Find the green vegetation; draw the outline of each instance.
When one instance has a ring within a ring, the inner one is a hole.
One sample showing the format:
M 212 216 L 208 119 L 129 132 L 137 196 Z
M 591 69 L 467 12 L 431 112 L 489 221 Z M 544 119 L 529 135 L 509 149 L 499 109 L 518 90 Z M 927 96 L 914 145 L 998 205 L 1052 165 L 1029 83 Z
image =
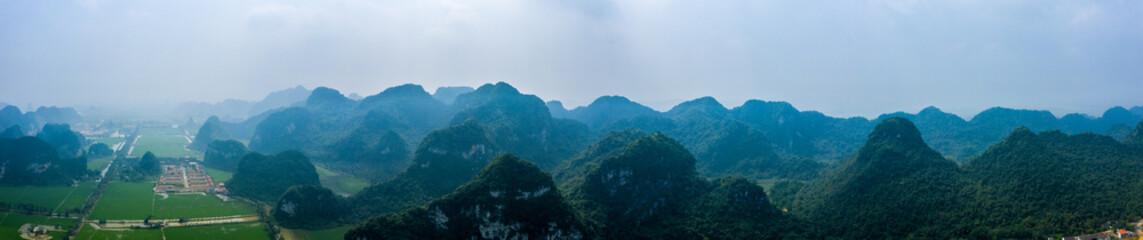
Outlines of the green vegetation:
M 223 183 L 230 180 L 233 177 L 233 173 L 227 171 L 219 170 L 211 168 L 207 168 L 206 170 L 207 172 L 212 178 L 216 183 Z
M 149 240 L 162 239 L 163 235 L 162 231 L 155 229 L 144 229 L 122 230 L 97 230 L 89 226 L 83 228 L 81 232 L 77 235 L 75 239 L 80 240 Z
M 146 152 L 152 152 L 158 157 L 182 158 L 188 156 L 194 157 L 202 159 L 201 153 L 194 152 L 185 148 L 189 143 L 187 139 L 186 134 L 183 130 L 176 128 L 141 128 L 139 131 L 139 138 L 135 144 L 135 148 L 130 155 L 139 156 Z
M 267 202 L 272 202 L 277 200 L 279 196 L 292 186 L 299 185 L 321 185 L 314 166 L 304 154 L 297 151 L 290 150 L 274 155 L 264 155 L 257 153 L 251 153 L 243 157 L 233 178 L 226 182 L 228 190 L 233 194 Z
M 453 116 L 451 124 L 456 125 L 472 120 L 479 122 L 487 132 L 491 140 L 503 150 L 534 162 L 542 169 L 552 169 L 558 166 L 560 162 L 582 150 L 590 142 L 590 131 L 586 125 L 577 121 L 564 119 L 553 119 L 546 105 L 538 96 L 521 94 L 516 88 L 501 82 L 494 84 L 485 84 L 473 92 L 458 96 L 453 105 L 465 107 Z
M 950 211 L 963 209 L 959 203 L 960 172 L 955 163 L 944 158 L 925 144 L 919 132 L 913 124 L 904 118 L 890 118 L 881 122 L 869 136 L 867 143 L 859 151 L 856 157 L 848 160 L 822 178 L 812 183 L 799 193 L 795 205 L 796 213 L 818 222 L 823 230 L 831 235 L 847 239 L 881 239 L 911 236 L 925 238 L 948 239 L 956 234 L 944 225 L 949 223 L 942 218 Z
M 328 189 L 312 185 L 298 185 L 290 188 L 278 199 L 277 204 L 272 211 L 274 218 L 281 227 L 303 229 L 318 229 L 341 225 L 342 218 L 349 209 L 349 204 L 346 199 L 333 193 Z
M 48 212 L 54 211 L 60 213 L 77 213 L 84 203 L 94 190 L 96 183 L 90 182 L 84 182 L 75 187 L 18 186 L 20 187 L 8 186 L 0 187 L 0 204 L 15 209 Z
M 144 219 L 152 213 L 153 200 L 156 196 L 153 192 L 154 183 L 111 183 L 104 192 L 102 196 L 89 218 L 95 220 L 138 219 Z
M 189 149 L 200 151 L 206 151 L 209 144 L 217 140 L 225 140 L 230 138 L 229 134 L 223 127 L 221 122 L 218 117 L 212 116 L 206 120 L 197 132 L 193 142 L 186 146 Z
M 58 208 L 57 212 L 62 212 L 73 211 L 77 212 L 82 209 L 84 205 L 90 196 L 95 190 L 98 183 L 92 182 L 82 182 L 71 192 L 69 196 Z
M 256 240 L 263 239 L 270 239 L 265 227 L 262 223 L 242 223 L 238 224 L 232 224 L 191 227 L 167 228 L 163 229 L 165 239 L 170 240 L 201 240 L 224 239 Z
M 52 218 L 41 216 L 32 216 L 13 213 L 0 213 L 0 239 L 20 239 L 19 228 L 24 224 L 29 223 L 47 225 L 58 225 L 65 231 L 73 227 L 76 220 L 68 218 Z M 53 232 L 50 234 L 54 237 L 61 237 L 67 233 L 65 232 Z
M 11 204 L 15 209 L 17 205 L 26 204 L 49 211 L 55 209 L 61 202 L 65 201 L 68 195 L 72 192 L 74 188 L 61 186 L 57 187 L 37 186 L 0 186 L 0 202 Z
M 245 146 L 240 142 L 236 140 L 215 140 L 217 141 L 210 142 L 205 151 L 203 161 L 204 165 L 208 167 L 232 172 L 237 169 L 238 164 L 244 155 L 248 152 Z
M 88 141 L 92 143 L 93 145 L 95 144 L 102 143 L 110 147 L 110 146 L 114 146 L 125 141 L 125 139 L 121 137 L 93 137 L 88 139 Z
M 343 239 L 345 234 L 351 230 L 356 226 L 351 225 L 347 226 L 344 226 L 319 230 L 290 229 L 290 231 L 294 237 L 293 239 L 302 240 L 314 240 L 337 239 Z
M 436 131 L 428 135 L 418 149 L 412 164 L 407 170 L 388 181 L 366 188 L 351 198 L 356 209 L 352 212 L 357 220 L 388 213 L 398 212 L 415 206 L 419 206 L 449 193 L 475 176 L 486 163 L 492 159 L 499 150 L 490 140 L 482 127 L 474 121 L 466 121 L 465 123 Z
M 583 182 L 571 188 L 568 198 L 572 206 L 579 210 L 580 217 L 594 237 L 609 239 L 697 239 L 703 238 L 728 239 L 805 238 L 807 233 L 798 222 L 771 206 L 762 188 L 744 179 L 725 179 L 710 183 L 695 172 L 695 159 L 680 143 L 660 133 L 642 137 L 629 144 L 622 153 L 604 158 L 588 172 Z
M 319 135 L 319 130 L 312 114 L 304 108 L 298 107 L 293 107 L 269 115 L 265 120 L 258 124 L 253 137 L 250 142 L 249 148 L 250 150 L 268 154 L 274 154 L 288 150 L 307 151 L 315 144 L 315 140 L 313 136 Z
M 350 175 L 333 172 L 323 167 L 315 165 L 322 186 L 330 189 L 339 194 L 350 195 L 359 192 L 370 185 L 370 183 Z
M 144 155 L 127 168 L 120 171 L 119 178 L 125 181 L 141 182 L 154 180 L 152 179 L 157 176 L 162 174 L 162 169 L 159 161 L 155 155 L 150 152 L 146 152 Z
M 83 155 L 84 146 L 86 146 L 86 140 L 83 135 L 72 131 L 68 124 L 46 124 L 40 132 L 36 134 L 36 137 L 45 141 L 57 150 L 61 158 L 76 158 Z
M 37 137 L 23 137 L 15 139 L 0 139 L 0 160 L 7 166 L 4 171 L 3 178 L 0 178 L 0 184 L 9 185 L 70 185 L 88 173 L 86 159 L 82 157 L 61 159 L 56 148 Z
M 111 156 L 113 157 L 106 157 L 91 159 L 87 162 L 87 169 L 91 171 L 99 171 L 105 168 L 111 161 L 115 159 L 115 157 Z
M 95 158 L 108 157 L 114 155 L 114 151 L 107 144 L 103 143 L 95 143 L 90 146 L 87 155 L 88 157 Z
M 521 160 L 509 154 L 505 154 L 496 158 L 473 179 L 450 194 L 425 206 L 411 209 L 402 213 L 374 219 L 346 234 L 345 239 L 465 239 L 476 238 L 499 239 L 535 238 L 544 239 L 578 239 L 584 236 L 583 227 L 575 217 L 574 211 L 564 202 L 549 175 L 539 170 L 535 164 Z
M 161 196 L 155 196 L 152 214 L 154 218 L 161 219 L 194 218 L 213 217 L 256 214 L 255 208 L 247 203 L 238 200 L 224 201 L 212 195 L 207 195 L 196 193 L 190 193 L 186 194 L 169 194 L 165 199 Z

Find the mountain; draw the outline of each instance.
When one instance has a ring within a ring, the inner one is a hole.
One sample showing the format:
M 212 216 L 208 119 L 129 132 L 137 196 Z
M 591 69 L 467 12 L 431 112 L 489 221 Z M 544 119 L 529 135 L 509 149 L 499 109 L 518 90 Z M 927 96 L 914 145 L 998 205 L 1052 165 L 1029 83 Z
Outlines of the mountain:
M 189 149 L 201 151 L 206 150 L 208 144 L 216 140 L 223 140 L 230 139 L 230 135 L 223 127 L 221 121 L 218 117 L 212 116 L 202 124 L 197 132 L 193 142 L 186 147 Z
M 355 107 L 357 102 L 346 97 L 337 90 L 325 87 L 316 87 L 305 101 L 305 107 L 310 110 L 316 112 L 342 112 Z
M 485 130 L 475 121 L 467 121 L 462 124 L 435 131 L 427 136 L 415 152 L 415 156 L 409 168 L 389 180 L 366 188 L 350 198 L 356 208 L 353 212 L 356 219 L 363 219 L 387 213 L 397 212 L 414 206 L 418 206 L 450 193 L 459 186 L 470 180 L 495 156 L 502 151 L 490 140 Z
M 349 202 L 344 198 L 335 194 L 330 190 L 316 185 L 294 185 L 287 190 L 277 199 L 277 204 L 271 212 L 278 224 L 283 227 L 294 229 L 318 229 L 340 225 L 340 219 L 349 209 Z
M 228 190 L 234 195 L 267 202 L 274 202 L 289 188 L 296 185 L 320 185 L 316 169 L 307 157 L 301 152 L 291 150 L 272 155 L 265 155 L 257 153 L 250 153 L 242 158 L 232 179 L 226 182 Z
M 510 154 L 505 154 L 497 157 L 472 179 L 448 195 L 420 207 L 412 208 L 401 213 L 373 219 L 346 234 L 345 239 L 574 239 L 585 239 L 584 228 L 576 218 L 574 211 L 567 205 L 554 185 L 549 175 L 543 172 L 534 164 L 520 159 Z
M 553 178 L 560 188 L 566 191 L 572 186 L 576 186 L 582 183 L 588 172 L 596 167 L 605 158 L 617 155 L 623 152 L 630 143 L 644 136 L 649 135 L 645 132 L 637 129 L 630 129 L 626 130 L 609 132 L 598 141 L 590 145 L 581 152 L 565 161 L 553 171 Z
M 215 140 L 209 143 L 204 151 L 203 164 L 208 167 L 225 171 L 233 172 L 236 171 L 242 158 L 248 153 L 247 148 L 239 141 L 231 139 L 225 140 Z
M 251 139 L 249 146 L 250 150 L 264 153 L 275 154 L 287 150 L 297 150 L 304 151 L 313 148 L 315 141 L 314 137 L 320 133 L 316 121 L 308 109 L 297 107 L 292 107 L 272 114 L 257 125 L 254 135 Z
M 974 182 L 973 188 L 969 188 L 975 197 L 966 209 L 975 210 L 961 215 L 972 221 L 961 224 L 965 226 L 979 226 L 972 230 L 973 234 L 1004 238 L 1042 238 L 1057 234 L 1078 235 L 1104 229 L 1104 223 L 1108 221 L 1121 222 L 1135 221 L 1143 210 L 1143 202 L 1137 201 L 1137 196 L 1143 196 L 1143 153 L 1143 149 L 1123 144 L 1107 136 L 1085 133 L 1070 135 L 1057 131 L 1047 131 L 1036 134 L 1027 128 L 1020 127 L 1014 130 L 1007 138 L 967 164 L 964 169 Z
M 36 137 L 41 139 L 48 143 L 57 149 L 61 158 L 74 158 L 82 156 L 84 148 L 87 142 L 83 135 L 72 131 L 69 125 L 65 124 L 45 124 L 43 130 L 36 134 Z
M 294 87 L 272 92 L 262 99 L 261 101 L 255 102 L 249 107 L 248 115 L 252 116 L 261 114 L 261 113 L 275 109 L 293 106 L 306 100 L 312 92 L 302 86 L 299 85 Z
M 9 128 L 15 126 L 23 125 L 26 127 L 30 127 L 30 122 L 24 115 L 18 107 L 10 105 L 6 105 L 0 111 L 0 128 Z
M 363 122 L 347 136 L 327 147 L 330 157 L 329 162 L 335 162 L 339 170 L 378 181 L 386 180 L 408 167 L 410 156 L 405 140 L 398 134 L 388 127 L 385 120 L 370 120 L 384 117 L 376 112 L 370 112 Z
M 742 105 L 731 110 L 730 117 L 747 124 L 761 132 L 773 143 L 776 151 L 791 155 L 831 162 L 839 160 L 858 149 L 873 126 L 866 118 L 833 118 L 816 111 L 800 111 L 787 102 L 773 102 L 757 100 L 749 100 Z
M 14 125 L 10 127 L 9 127 L 3 131 L 0 135 L 0 139 L 14 139 L 18 138 L 23 137 L 25 136 L 23 131 L 22 130 L 19 125 Z
M 1133 131 L 1124 138 L 1124 143 L 1129 145 L 1138 146 L 1143 146 L 1143 121 L 1140 121 L 1135 127 Z
M 569 110 L 568 110 L 563 106 L 562 102 L 553 100 L 546 102 L 546 106 L 547 106 L 552 117 L 553 118 L 569 118 L 570 114 Z
M 770 205 L 762 188 L 744 179 L 722 179 L 712 183 L 699 176 L 694 167 L 696 160 L 681 144 L 661 133 L 657 133 L 640 137 L 626 146 L 620 154 L 607 156 L 588 172 L 584 180 L 571 188 L 567 198 L 573 207 L 580 211 L 580 216 L 588 230 L 595 238 L 610 239 L 773 239 L 805 236 L 796 221 Z
M 227 121 L 242 121 L 251 117 L 259 115 L 267 111 L 295 106 L 304 101 L 310 95 L 310 91 L 300 85 L 295 87 L 276 91 L 269 94 L 261 100 L 257 101 L 250 101 L 234 99 L 226 99 L 217 103 L 195 102 L 187 102 L 181 104 L 174 109 L 175 114 L 180 114 L 180 116 L 195 119 L 202 119 L 214 116 Z
M 732 114 L 711 98 L 701 98 L 681 104 L 666 114 L 644 114 L 612 121 L 603 130 L 614 130 L 632 128 L 648 131 L 658 131 L 678 139 L 697 158 L 699 171 L 702 175 L 710 177 L 737 176 L 746 176 L 752 179 L 792 178 L 809 179 L 816 175 L 822 164 L 806 158 L 787 154 L 781 156 L 764 134 L 743 122 L 727 117 Z
M 83 118 L 72 108 L 50 106 L 52 107 L 40 107 L 33 111 L 22 113 L 20 109 L 15 106 L 9 105 L 0 110 L 0 128 L 8 129 L 13 126 L 21 126 L 21 129 L 28 129 L 30 130 L 39 129 L 48 124 L 74 124 L 79 122 Z
M 853 158 L 845 161 L 822 177 L 814 181 L 798 194 L 793 211 L 811 221 L 817 222 L 828 235 L 848 239 L 877 239 L 910 237 L 933 238 L 947 238 L 954 233 L 940 227 L 945 220 L 944 213 L 958 208 L 958 193 L 961 187 L 959 169 L 955 163 L 942 157 L 939 153 L 927 146 L 913 123 L 904 118 L 895 117 L 882 120 L 869 135 L 866 142 Z
M 792 218 L 770 204 L 770 200 L 763 188 L 744 178 L 735 177 L 720 179 L 713 182 L 714 187 L 694 201 L 687 209 L 687 215 L 691 216 L 685 226 L 693 226 L 696 239 L 804 239 L 818 238 L 816 234 L 807 231 L 805 222 Z
M 72 184 L 87 173 L 86 164 L 86 158 L 60 158 L 56 148 L 39 138 L 33 137 L 21 137 L 14 139 L 0 138 L 0 165 L 4 169 L 0 174 L 0 184 L 9 185 L 55 185 Z
M 720 119 L 725 117 L 730 111 L 712 97 L 708 96 L 684 102 L 677 105 L 664 114 L 668 116 L 673 117 L 679 117 L 692 115 L 715 119 Z
M 505 150 L 537 164 L 542 169 L 552 169 L 562 160 L 574 154 L 588 144 L 590 130 L 580 122 L 564 119 L 553 119 L 544 102 L 534 95 L 525 95 L 506 83 L 501 82 L 496 84 L 487 84 L 480 87 L 476 91 L 458 96 L 452 107 L 460 110 L 452 119 L 451 123 L 455 125 L 470 119 L 478 121 L 487 129 L 492 140 Z
M 451 105 L 459 95 L 460 95 L 475 91 L 473 88 L 465 86 L 460 86 L 458 87 L 441 87 L 437 88 L 432 97 L 445 104 Z
M 629 118 L 644 115 L 658 115 L 658 112 L 650 108 L 631 101 L 624 97 L 620 96 L 603 96 L 598 98 L 589 105 L 585 107 L 579 107 L 568 112 L 568 118 L 580 121 L 593 128 L 599 128 L 611 124 L 618 119 Z

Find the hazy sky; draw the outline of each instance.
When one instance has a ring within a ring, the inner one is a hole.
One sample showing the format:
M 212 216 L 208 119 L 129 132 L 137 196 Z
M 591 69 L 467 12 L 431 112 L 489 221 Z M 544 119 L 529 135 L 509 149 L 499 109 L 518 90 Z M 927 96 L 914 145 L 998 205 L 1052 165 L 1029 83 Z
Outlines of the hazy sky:
M 710 95 L 732 108 L 749 99 L 788 101 L 803 110 L 818 110 L 833 116 L 868 116 L 897 111 L 915 112 L 930 104 L 967 117 L 992 106 L 1051 110 L 1055 113 L 1081 112 L 1097 115 L 1109 107 L 1143 105 L 1143 1 L 993 1 L 813 1 L 529 0 L 241 1 L 46 1 L 0 0 L 0 102 L 40 105 L 168 104 L 191 100 L 216 102 L 226 98 L 256 100 L 272 91 L 295 86 L 325 86 L 369 96 L 388 87 L 410 82 L 423 85 L 431 92 L 438 86 L 468 85 L 504 81 L 547 100 L 562 100 L 568 108 L 587 104 L 600 95 L 621 95 L 663 111 L 683 100 Z

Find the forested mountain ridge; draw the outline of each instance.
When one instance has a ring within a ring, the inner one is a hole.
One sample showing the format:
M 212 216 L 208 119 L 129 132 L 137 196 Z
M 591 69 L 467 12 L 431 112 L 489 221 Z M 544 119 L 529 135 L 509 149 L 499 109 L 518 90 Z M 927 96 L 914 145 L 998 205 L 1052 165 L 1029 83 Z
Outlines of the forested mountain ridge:
M 639 138 L 626 146 L 621 154 L 607 156 L 588 172 L 583 181 L 571 187 L 568 198 L 572 206 L 577 209 L 585 225 L 598 239 L 668 239 L 709 238 L 751 239 L 791 237 L 802 233 L 790 217 L 781 213 L 770 205 L 762 188 L 742 179 L 721 180 L 713 184 L 698 175 L 694 167 L 695 159 L 680 143 L 661 133 L 657 133 Z M 736 214 L 713 214 L 720 210 L 738 211 Z M 727 232 L 740 227 L 744 231 Z
M 949 238 L 953 234 L 939 227 L 946 212 L 958 209 L 958 193 L 961 186 L 960 171 L 955 163 L 942 157 L 939 153 L 927 146 L 915 126 L 905 118 L 888 118 L 878 124 L 870 134 L 866 143 L 853 158 L 847 160 L 809 185 L 796 196 L 794 212 L 798 215 L 815 222 L 827 232 L 842 238 L 853 239 L 880 239 L 912 236 L 926 238 Z
M 384 182 L 368 187 L 350 198 L 355 208 L 353 218 L 362 219 L 403 210 L 407 208 L 420 205 L 451 192 L 477 174 L 481 168 L 497 154 L 503 152 L 489 138 L 487 133 L 480 124 L 473 120 L 461 124 L 436 131 L 428 135 L 418 148 L 411 165 L 403 172 Z
M 511 154 L 503 154 L 492 161 L 472 179 L 448 195 L 420 207 L 415 207 L 401 213 L 375 218 L 346 234 L 345 239 L 526 239 L 530 238 L 549 239 L 582 239 L 587 238 L 582 225 L 554 185 L 549 175 L 543 172 L 533 163 L 519 159 Z
M 967 164 L 964 169 L 975 185 L 970 189 L 976 196 L 968 209 L 980 210 L 969 217 L 977 221 L 964 226 L 990 226 L 989 229 L 973 229 L 973 233 L 1009 238 L 1022 238 L 1041 237 L 1052 234 L 1074 235 L 1101 230 L 1106 221 L 1122 222 L 1138 220 L 1138 216 L 1143 213 L 1143 203 L 1137 200 L 1143 196 L 1143 148 L 1118 142 L 1110 137 L 1087 133 L 1068 135 L 1058 131 L 1047 131 L 1036 134 L 1025 128 L 1017 128 L 1007 138 Z

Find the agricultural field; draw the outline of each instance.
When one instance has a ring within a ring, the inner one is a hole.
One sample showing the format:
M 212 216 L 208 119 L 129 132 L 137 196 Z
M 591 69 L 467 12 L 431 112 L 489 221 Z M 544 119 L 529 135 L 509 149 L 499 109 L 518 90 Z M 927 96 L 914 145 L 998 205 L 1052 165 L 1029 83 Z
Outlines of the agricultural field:
M 155 240 L 162 239 L 163 237 L 162 231 L 157 229 L 145 229 L 123 230 L 97 230 L 90 226 L 85 226 L 80 232 L 75 239 L 78 240 Z
M 250 240 L 270 239 L 265 227 L 262 223 L 241 223 L 237 224 L 215 225 L 209 226 L 174 228 L 167 228 L 163 230 L 165 239 L 170 240 L 200 240 L 223 239 Z M 335 239 L 341 239 L 340 237 Z
M 70 229 L 75 224 L 75 219 L 65 218 L 52 218 L 41 216 L 33 216 L 11 213 L 0 213 L 0 239 L 20 239 L 19 228 L 26 223 L 31 223 L 47 225 L 59 225 L 64 230 Z M 53 239 L 62 239 L 67 232 L 50 232 L 49 235 L 53 236 Z
M 103 169 L 116 157 L 112 156 L 109 156 L 111 157 L 96 158 L 92 159 L 88 159 L 87 165 L 87 169 L 93 171 L 99 171 Z
M 350 195 L 358 192 L 369 186 L 369 182 L 355 177 L 351 175 L 334 172 L 323 167 L 315 165 L 322 186 L 330 189 L 336 193 L 342 195 Z
M 165 200 L 160 196 L 156 196 L 154 206 L 152 211 L 155 218 L 160 219 L 174 219 L 182 217 L 191 218 L 214 217 L 239 215 L 256 214 L 255 208 L 247 203 L 235 200 L 224 202 L 220 199 L 212 195 L 206 195 L 198 193 L 189 193 L 187 194 L 169 194 Z
M 211 176 L 215 183 L 223 183 L 227 181 L 233 177 L 233 173 L 221 170 L 214 169 L 210 168 L 207 168 L 207 174 Z
M 115 145 L 116 145 L 125 141 L 125 138 L 121 137 L 90 137 L 86 139 L 92 144 L 99 143 L 103 143 L 114 149 Z
M 290 239 L 303 240 L 313 240 L 336 239 L 343 239 L 345 234 L 349 231 L 355 226 L 349 225 L 340 227 L 320 230 L 288 229 L 289 233 L 294 237 Z
M 112 183 L 107 188 L 88 219 L 143 219 L 150 214 L 154 196 L 153 189 L 154 183 Z
M 96 183 L 92 182 L 82 182 L 77 187 L 53 186 L 8 186 L 0 187 L 0 201 L 14 205 L 19 204 L 29 204 L 49 209 L 55 209 L 61 212 L 67 209 L 75 207 L 81 207 L 86 200 L 94 190 Z
M 164 157 L 179 158 L 188 156 L 202 159 L 202 153 L 186 149 L 185 146 L 190 142 L 183 129 L 173 128 L 143 128 L 139 130 L 139 138 L 135 143 L 134 149 L 131 151 L 130 156 L 139 157 L 149 151 L 159 157 Z
M 152 190 L 154 185 L 150 183 L 112 183 L 107 189 L 89 218 L 94 220 L 103 219 L 109 220 L 124 219 L 145 219 L 149 214 L 158 219 L 174 219 L 182 217 L 191 218 L 214 217 L 239 215 L 256 214 L 255 208 L 249 204 L 235 200 L 224 202 L 215 196 L 196 193 L 157 195 Z

